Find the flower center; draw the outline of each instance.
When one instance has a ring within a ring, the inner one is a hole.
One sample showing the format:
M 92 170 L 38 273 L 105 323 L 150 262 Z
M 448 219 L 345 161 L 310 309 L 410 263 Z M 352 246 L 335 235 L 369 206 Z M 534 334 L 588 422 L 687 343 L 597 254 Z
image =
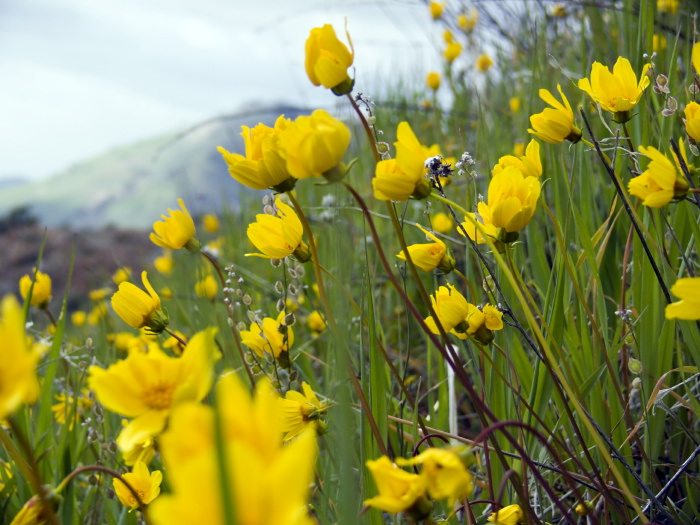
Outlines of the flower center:
M 146 405 L 150 408 L 159 410 L 169 408 L 171 405 L 174 392 L 174 386 L 170 384 L 156 384 L 146 391 L 144 395 Z

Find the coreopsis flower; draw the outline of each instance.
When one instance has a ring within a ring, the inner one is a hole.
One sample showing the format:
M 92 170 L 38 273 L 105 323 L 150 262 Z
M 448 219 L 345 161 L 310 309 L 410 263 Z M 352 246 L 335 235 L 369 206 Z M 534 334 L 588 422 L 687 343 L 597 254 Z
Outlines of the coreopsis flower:
M 279 197 L 275 201 L 276 210 L 275 215 L 260 214 L 256 215 L 256 222 L 249 224 L 247 231 L 247 236 L 256 248 L 263 253 L 246 254 L 246 256 L 253 256 L 271 259 L 283 259 L 288 256 L 292 255 L 302 263 L 310 260 L 311 254 L 308 247 L 302 240 L 303 228 L 301 222 L 292 208 L 281 201 Z
M 434 500 L 447 499 L 450 507 L 457 501 L 463 501 L 474 492 L 474 481 L 472 476 L 468 471 L 459 455 L 462 450 L 448 448 L 444 449 L 430 448 L 411 459 L 397 458 L 396 462 L 398 466 L 422 465 L 420 475 L 426 479 L 428 495 Z
M 112 276 L 112 280 L 117 286 L 123 282 L 127 281 L 131 278 L 132 272 L 131 268 L 127 267 L 119 267 Z
M 523 522 L 523 518 L 524 516 L 522 510 L 519 505 L 515 504 L 504 507 L 496 512 L 492 513 L 486 521 L 494 523 L 497 525 L 516 525 Z
M 461 53 L 463 49 L 462 45 L 457 42 L 450 42 L 446 47 L 443 53 L 444 58 L 448 63 L 452 63 Z
M 114 477 L 113 484 L 114 490 L 120 501 L 124 506 L 129 507 L 133 510 L 139 508 L 141 504 L 146 505 L 152 502 L 160 493 L 160 485 L 162 481 L 162 475 L 161 471 L 157 471 L 149 472 L 148 468 L 144 462 L 138 461 L 133 467 L 132 471 L 121 476 L 137 493 L 140 499 L 140 503 L 129 488 L 123 482 Z
M 174 210 L 168 209 L 169 217 L 162 215 L 162 221 L 155 222 L 153 226 L 154 232 L 151 233 L 149 238 L 156 245 L 166 249 L 178 249 L 185 248 L 191 251 L 198 251 L 200 246 L 199 242 L 195 236 L 196 230 L 193 220 L 182 199 L 177 199 L 181 210 Z
M 580 129 L 574 125 L 573 109 L 558 83 L 557 88 L 563 100 L 563 104 L 557 100 L 547 89 L 539 89 L 539 95 L 541 99 L 552 107 L 544 109 L 541 113 L 535 114 L 530 117 L 530 122 L 533 129 L 528 129 L 528 132 L 549 143 L 556 144 L 568 140 L 574 143 L 578 142 L 581 138 L 582 134 Z
M 307 319 L 307 325 L 312 331 L 314 335 L 318 335 L 327 328 L 327 324 L 322 314 L 317 310 L 313 310 L 309 315 Z
M 440 155 L 440 148 L 436 145 L 426 147 L 420 143 L 407 122 L 401 122 L 397 127 L 396 155 L 396 159 L 383 160 L 378 163 L 375 170 L 375 176 L 372 180 L 375 197 L 380 200 L 407 201 L 411 196 L 417 199 L 425 198 L 430 194 L 431 188 L 429 182 L 426 178 L 427 170 L 425 166 L 426 159 Z
M 686 106 L 684 111 L 685 119 L 684 119 L 686 131 L 689 137 L 698 142 L 700 142 L 700 104 L 699 104 L 691 100 Z
M 252 322 L 250 326 L 250 330 L 240 332 L 241 342 L 244 344 L 260 357 L 264 357 L 265 353 L 273 355 L 278 362 L 283 368 L 287 368 L 290 363 L 289 350 L 294 342 L 294 333 L 291 326 L 286 326 L 284 322 L 285 318 L 285 313 L 283 310 L 276 319 L 267 317 L 262 320 L 262 327 L 256 322 Z
M 660 208 L 674 200 L 680 200 L 686 196 L 689 188 L 688 182 L 681 176 L 675 163 L 668 159 L 664 154 L 653 147 L 645 148 L 641 145 L 638 150 L 652 160 L 645 171 L 640 175 L 630 180 L 628 187 L 630 194 L 642 199 L 645 206 Z
M 679 0 L 657 0 L 657 11 L 660 13 L 673 14 L 677 14 L 680 4 Z
M 316 86 L 321 85 L 331 90 L 338 96 L 349 94 L 352 90 L 355 81 L 349 77 L 347 70 L 353 64 L 354 54 L 351 38 L 346 30 L 346 35 L 350 46 L 350 50 L 338 39 L 332 26 L 327 24 L 322 27 L 312 29 L 305 45 L 306 51 L 305 66 L 308 78 Z
M 524 177 L 533 177 L 538 178 L 542 175 L 543 171 L 540 155 L 540 148 L 539 144 L 536 140 L 532 139 L 525 150 L 525 155 L 519 158 L 515 156 L 508 155 L 500 158 L 497 165 L 492 170 L 493 175 L 500 173 L 508 166 L 512 166 L 520 170 Z
M 602 109 L 614 113 L 613 120 L 619 123 L 627 122 L 631 118 L 630 111 L 639 101 L 650 82 L 650 78 L 646 74 L 651 64 L 645 64 L 638 82 L 629 60 L 620 56 L 613 67 L 613 72 L 610 72 L 609 68 L 596 61 L 592 66 L 590 81 L 587 77 L 579 80 L 578 87 L 587 93 L 593 101 L 599 104 Z
M 426 84 L 429 89 L 436 91 L 439 89 L 441 82 L 441 78 L 439 73 L 435 72 L 429 72 L 426 78 Z
M 213 299 L 217 296 L 218 286 L 216 279 L 211 275 L 207 275 L 201 280 L 195 283 L 195 294 L 199 297 L 205 297 L 209 299 Z
M 175 405 L 188 401 L 200 402 L 209 391 L 214 379 L 214 364 L 219 357 L 215 342 L 216 328 L 208 328 L 192 337 L 182 357 L 170 357 L 155 347 L 151 347 L 148 353 L 132 352 L 129 356 L 106 369 L 95 366 L 89 368 L 89 385 L 102 405 L 109 410 L 132 419 L 116 439 L 121 451 L 130 451 L 138 443 L 161 432 L 165 426 L 169 413 Z
M 445 234 L 451 231 L 454 226 L 454 222 L 451 216 L 443 212 L 439 212 L 431 219 L 431 224 L 434 231 L 438 233 Z
M 677 280 L 671 289 L 671 293 L 680 299 L 680 301 L 672 303 L 666 306 L 665 315 L 666 319 L 696 320 L 700 319 L 700 278 L 682 278 Z
M 153 264 L 157 271 L 163 275 L 168 275 L 172 273 L 174 266 L 174 261 L 171 250 L 164 250 L 162 255 L 154 259 Z
M 282 115 L 277 119 L 273 128 L 266 126 L 261 123 L 252 129 L 246 126 L 242 126 L 241 136 L 244 138 L 245 156 L 229 152 L 222 147 L 217 147 L 227 165 L 231 176 L 243 185 L 258 190 L 264 190 L 270 188 L 276 191 L 282 192 L 293 189 L 296 181 L 287 171 L 285 153 L 281 147 L 279 134 L 292 123 Z
M 486 54 L 481 54 L 477 59 L 476 64 L 477 70 L 483 73 L 489 70 L 493 64 L 493 60 Z
M 480 308 L 470 304 L 470 313 L 466 320 L 468 324 L 466 335 L 457 333 L 456 335 L 463 339 L 467 335 L 472 337 L 479 343 L 483 345 L 489 344 L 494 338 L 493 331 L 502 329 L 504 325 L 502 319 L 503 313 L 492 305 L 487 304 Z
M 46 308 L 52 297 L 52 282 L 50 276 L 39 271 L 36 271 L 36 278 L 32 292 L 30 304 L 41 308 Z M 26 300 L 29 295 L 29 293 L 32 283 L 32 276 L 28 275 L 24 275 L 19 282 L 19 288 L 22 299 Z
M 288 172 L 294 177 L 298 179 L 323 176 L 332 181 L 341 179 L 344 175 L 344 168 L 341 161 L 350 143 L 351 135 L 347 126 L 340 120 L 333 117 L 324 110 L 316 110 L 309 116 L 300 116 L 280 135 L 281 145 L 286 152 L 286 164 Z
M 313 431 L 305 431 L 290 443 L 283 445 L 281 409 L 267 381 L 257 383 L 253 398 L 235 374 L 229 373 L 222 378 L 216 388 L 216 399 L 221 401 L 218 408 L 223 438 L 224 460 L 220 459 L 217 451 L 214 408 L 192 403 L 179 406 L 172 416 L 168 429 L 160 439 L 161 453 L 166 465 L 171 493 L 161 495 L 149 508 L 149 515 L 155 525 L 169 525 L 175 523 L 182 525 L 223 525 L 227 523 L 223 510 L 223 497 L 235 508 L 236 522 L 241 524 L 312 525 L 316 522 L 307 513 L 306 508 L 313 479 L 316 454 L 316 438 Z M 221 495 L 220 466 L 225 467 L 231 493 Z
M 14 412 L 24 403 L 33 403 L 40 392 L 35 369 L 41 353 L 29 344 L 25 331 L 24 316 L 21 307 L 13 295 L 6 295 L 0 303 L 0 367 L 0 421 L 4 420 Z
M 465 13 L 458 15 L 457 20 L 458 25 L 461 29 L 467 33 L 470 33 L 474 28 L 478 20 L 478 13 L 475 9 L 471 9 L 469 15 Z
M 431 1 L 429 4 L 429 8 L 430 14 L 433 20 L 436 20 L 440 18 L 444 12 L 445 4 L 444 2 L 439 2 Z
M 459 333 L 465 334 L 468 329 L 468 324 L 466 320 L 470 313 L 471 306 L 461 293 L 452 285 L 448 284 L 447 286 L 440 286 L 433 296 L 431 296 L 431 303 L 441 325 L 446 332 Z M 435 321 L 431 315 L 425 319 L 425 323 L 432 333 L 440 333 Z
M 169 323 L 168 317 L 161 309 L 160 298 L 148 281 L 147 272 L 142 271 L 142 281 L 148 293 L 145 292 L 130 282 L 122 282 L 117 290 L 111 298 L 112 307 L 119 317 L 130 326 L 134 328 L 146 327 L 154 333 L 161 333 Z
M 376 460 L 369 460 L 365 463 L 372 475 L 379 494 L 374 497 L 364 501 L 364 504 L 391 513 L 407 512 L 414 520 L 420 520 L 429 516 L 432 510 L 432 505 L 425 495 L 427 490 L 427 482 L 424 477 L 404 471 L 393 464 L 387 456 L 383 456 Z
M 303 393 L 290 390 L 286 393 L 285 398 L 279 398 L 278 403 L 282 417 L 282 429 L 285 434 L 283 440 L 288 441 L 298 436 L 308 427 L 313 427 L 318 435 L 323 434 L 326 430 L 326 423 L 320 419 L 326 404 L 321 402 L 311 388 L 306 382 L 302 382 L 302 387 Z
M 421 244 L 415 244 L 407 247 L 411 259 L 416 266 L 424 271 L 429 272 L 438 269 L 445 274 L 451 272 L 455 266 L 455 260 L 451 252 L 443 242 L 433 234 L 425 229 L 421 226 L 417 225 L 426 236 L 434 241 L 433 243 Z M 403 250 L 396 256 L 400 259 L 405 261 L 406 257 Z

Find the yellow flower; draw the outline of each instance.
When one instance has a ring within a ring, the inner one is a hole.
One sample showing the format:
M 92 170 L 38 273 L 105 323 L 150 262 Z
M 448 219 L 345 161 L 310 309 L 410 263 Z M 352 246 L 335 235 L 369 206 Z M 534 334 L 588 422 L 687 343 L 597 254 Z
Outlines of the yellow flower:
M 89 385 L 102 405 L 109 410 L 132 419 L 116 439 L 121 451 L 130 451 L 138 443 L 162 431 L 172 407 L 187 401 L 201 401 L 210 390 L 214 377 L 214 364 L 219 356 L 214 339 L 217 329 L 210 328 L 193 335 L 182 357 L 170 357 L 153 346 L 147 354 L 132 351 L 127 358 L 112 365 L 106 370 L 96 366 L 89 367 Z
M 87 316 L 88 324 L 92 326 L 96 325 L 103 319 L 107 316 L 109 312 L 106 301 L 98 301 L 95 305 L 90 311 Z
M 132 472 L 122 475 L 122 478 L 135 490 L 139 497 L 141 504 L 146 505 L 152 502 L 160 493 L 160 485 L 162 481 L 162 473 L 158 471 L 149 472 L 148 468 L 144 462 L 138 461 L 133 467 Z M 113 484 L 114 490 L 120 501 L 124 506 L 132 508 L 130 510 L 138 509 L 140 505 L 133 493 L 123 482 L 114 477 Z
M 542 186 L 536 177 L 524 177 L 520 170 L 512 166 L 507 166 L 492 178 L 488 190 L 488 204 L 484 206 L 480 205 L 478 209 L 485 223 L 504 230 L 508 233 L 517 232 L 528 224 L 534 214 Z M 507 242 L 507 238 L 502 240 Z
M 501 330 L 504 326 L 502 320 L 503 313 L 490 304 L 486 304 L 481 309 L 473 305 L 470 305 L 470 312 L 467 318 L 468 326 L 467 334 L 473 337 L 479 343 L 483 345 L 488 344 L 494 339 L 493 330 Z M 463 334 L 457 333 L 458 337 L 464 338 Z
M 45 308 L 51 299 L 52 295 L 52 282 L 50 276 L 39 271 L 37 271 L 31 298 L 31 305 L 41 308 Z M 32 276 L 28 275 L 24 275 L 19 282 L 19 288 L 21 296 L 25 301 L 27 299 L 32 283 Z
M 700 278 L 682 278 L 677 280 L 671 289 L 672 294 L 682 300 L 666 305 L 665 314 L 666 319 L 696 320 L 700 319 Z
M 73 428 L 74 421 L 78 418 L 78 416 L 82 417 L 84 413 L 92 407 L 93 401 L 89 398 L 87 389 L 83 389 L 76 402 L 73 396 L 66 395 L 66 393 L 62 392 L 54 396 L 58 403 L 54 404 L 51 408 L 54 415 L 54 419 L 61 424 L 66 424 L 67 416 L 70 418 L 69 425 L 69 429 Z
M 164 250 L 163 255 L 158 257 L 154 259 L 153 264 L 156 270 L 163 275 L 169 275 L 173 270 L 174 266 L 174 262 L 171 250 Z
M 149 509 L 154 525 L 169 525 L 175 523 L 182 525 L 225 525 L 222 496 L 220 490 L 219 464 L 225 466 L 231 492 L 224 496 L 235 510 L 237 524 L 313 525 L 315 521 L 307 515 L 306 507 L 313 480 L 316 451 L 316 436 L 310 431 L 305 432 L 292 442 L 284 446 L 281 437 L 281 409 L 267 381 L 259 382 L 255 389 L 254 400 L 235 374 L 231 373 L 223 377 L 216 388 L 216 398 L 219 402 L 225 459 L 220 461 L 217 453 L 214 411 L 212 407 L 190 403 L 177 408 L 172 417 L 169 427 L 160 440 L 161 452 L 168 470 L 169 484 L 173 493 L 161 495 Z
M 673 14 L 677 14 L 680 4 L 679 0 L 657 0 L 657 9 L 659 13 Z
M 512 113 L 517 113 L 521 108 L 521 99 L 518 97 L 512 97 L 509 101 L 509 106 Z
M 346 125 L 323 110 L 316 110 L 309 116 L 301 116 L 295 119 L 294 123 L 280 135 L 281 145 L 286 152 L 287 170 L 294 177 L 299 179 L 324 176 L 331 180 L 338 180 L 344 176 L 344 170 L 340 165 L 351 139 L 350 131 Z
M 113 309 L 121 319 L 133 328 L 147 327 L 155 333 L 161 333 L 169 323 L 167 315 L 161 311 L 161 304 L 160 299 L 148 280 L 146 271 L 143 271 L 141 277 L 148 294 L 130 282 L 122 282 L 112 297 L 111 301 Z
M 115 272 L 112 277 L 112 281 L 117 285 L 121 284 L 121 283 L 129 280 L 132 274 L 131 268 L 127 267 L 119 267 Z
M 255 322 L 251 323 L 249 331 L 240 331 L 241 342 L 247 346 L 260 357 L 264 357 L 265 352 L 274 356 L 278 361 L 280 365 L 286 368 L 290 362 L 288 352 L 294 342 L 294 334 L 291 327 L 284 325 L 285 313 L 284 311 L 278 315 L 277 320 L 267 317 L 262 320 L 262 326 Z M 280 332 L 280 326 L 286 326 L 283 329 L 285 333 Z
M 47 525 L 52 522 L 49 520 L 48 513 L 45 511 L 40 499 L 38 496 L 33 496 L 23 507 L 9 525 Z
M 155 244 L 163 248 L 170 249 L 180 249 L 184 247 L 191 251 L 197 251 L 199 248 L 199 242 L 195 236 L 196 231 L 194 223 L 182 199 L 178 199 L 178 203 L 181 209 L 174 211 L 167 209 L 171 217 L 161 216 L 163 220 L 155 222 L 153 226 L 154 232 L 150 234 L 150 240 Z
M 247 233 L 249 239 L 261 253 L 246 254 L 246 256 L 253 256 L 271 259 L 282 259 L 292 254 L 299 262 L 306 262 L 310 260 L 311 256 L 308 246 L 302 241 L 303 229 L 301 222 L 291 207 L 281 201 L 279 197 L 275 201 L 276 215 L 256 214 L 256 221 L 248 226 Z
M 638 103 L 650 81 L 646 73 L 651 64 L 645 64 L 638 83 L 630 62 L 625 58 L 619 57 L 611 73 L 609 69 L 597 61 L 593 63 L 590 81 L 586 78 L 579 80 L 578 87 L 587 93 L 602 109 L 615 113 L 613 120 L 620 123 L 626 122 L 631 118 L 630 111 Z
M 283 150 L 280 143 L 280 133 L 291 125 L 291 120 L 287 119 L 283 115 L 277 118 L 273 129 L 260 123 L 253 129 L 243 125 L 241 135 L 243 137 L 245 146 L 245 156 L 235 153 L 231 153 L 222 147 L 217 148 L 222 155 L 232 177 L 243 185 L 258 190 L 270 188 L 280 192 L 291 190 L 294 186 L 296 181 L 287 171 L 285 152 Z
M 429 4 L 429 8 L 430 14 L 433 20 L 436 20 L 440 18 L 444 12 L 445 4 L 444 2 L 439 2 L 431 1 Z
M 493 64 L 492 59 L 486 54 L 481 54 L 477 59 L 476 66 L 478 70 L 482 73 L 488 71 Z
M 640 146 L 639 151 L 651 159 L 646 170 L 640 175 L 630 180 L 628 186 L 630 194 L 642 199 L 645 206 L 660 208 L 672 201 L 684 198 L 689 188 L 688 182 L 679 176 L 677 166 L 662 153 L 655 148 L 651 147 L 646 148 Z
M 307 324 L 310 329 L 316 334 L 318 334 L 326 329 L 327 325 L 325 320 L 322 314 L 317 310 L 313 310 L 309 315 L 307 320 Z
M 181 356 L 185 349 L 188 338 L 181 332 L 175 329 L 174 334 L 178 336 L 179 340 L 176 337 L 172 336 L 166 340 L 163 344 L 163 348 L 171 349 L 173 353 L 177 356 Z M 184 346 L 181 341 L 185 342 Z
M 427 197 L 431 192 L 430 184 L 426 178 L 425 160 L 440 154 L 440 149 L 436 144 L 428 148 L 420 143 L 407 122 L 401 122 L 397 129 L 397 140 L 394 144 L 396 148 L 396 158 L 379 162 L 376 167 L 375 176 L 372 180 L 375 197 L 380 200 L 406 201 L 411 197 L 419 199 Z
M 100 301 L 105 298 L 112 293 L 112 289 L 109 287 L 105 287 L 89 291 L 89 296 L 90 300 L 95 301 Z
M 433 243 L 421 244 L 415 244 L 407 247 L 409 253 L 414 264 L 423 271 L 430 272 L 436 269 L 440 270 L 445 274 L 451 272 L 455 266 L 455 260 L 451 253 L 443 242 L 432 233 L 417 225 L 425 235 L 434 241 Z M 403 250 L 396 256 L 405 262 L 406 258 Z
M 364 504 L 392 513 L 397 513 L 407 511 L 411 513 L 415 519 L 421 519 L 429 516 L 433 506 L 425 497 L 427 487 L 426 478 L 407 472 L 393 465 L 387 456 L 383 456 L 376 460 L 368 460 L 366 464 L 372 475 L 378 490 L 379 494 L 371 499 L 365 500 Z
M 700 41 L 694 44 L 692 49 L 691 62 L 696 74 L 700 74 Z
M 76 311 L 71 314 L 71 321 L 73 325 L 79 327 L 84 325 L 87 319 L 87 315 L 86 312 L 82 311 Z
M 132 448 L 121 451 L 124 462 L 127 466 L 133 466 L 138 462 L 142 462 L 147 465 L 150 463 L 155 455 L 155 440 L 153 436 L 148 436 L 143 439 L 133 444 Z M 124 420 L 122 422 L 124 426 L 128 425 L 128 421 Z
M 457 42 L 452 42 L 447 45 L 444 51 L 443 55 L 445 59 L 448 63 L 452 63 L 462 52 L 462 45 Z
M 440 286 L 433 296 L 431 296 L 431 303 L 440 323 L 446 332 L 459 333 L 466 333 L 468 326 L 466 320 L 470 313 L 472 305 L 470 305 L 461 293 L 452 285 L 448 284 L 447 286 Z M 431 315 L 424 321 L 432 333 L 440 333 L 435 321 Z
M 655 52 L 659 52 L 665 50 L 667 47 L 667 41 L 666 37 L 662 34 L 654 34 L 652 41 L 652 50 Z
M 286 394 L 284 399 L 279 398 L 278 403 L 282 417 L 282 430 L 286 433 L 284 437 L 284 441 L 288 441 L 296 437 L 303 432 L 306 428 L 310 426 L 314 428 L 317 434 L 323 434 L 326 430 L 326 425 L 320 418 L 323 412 L 325 404 L 319 401 L 316 395 L 311 388 L 306 382 L 302 382 L 302 387 L 303 393 L 290 390 Z
M 336 95 L 345 95 L 352 91 L 354 80 L 349 77 L 347 70 L 353 63 L 354 51 L 350 37 L 346 30 L 346 34 L 351 51 L 338 39 L 332 26 L 327 24 L 322 27 L 312 29 L 306 43 L 306 53 L 305 66 L 308 78 L 316 86 L 322 85 L 327 88 L 332 89 Z
M 560 85 L 556 86 L 563 100 L 563 104 L 556 100 L 552 94 L 546 89 L 539 89 L 539 95 L 541 99 L 553 107 L 544 109 L 541 113 L 535 114 L 530 117 L 531 126 L 535 129 L 528 129 L 528 132 L 535 135 L 546 142 L 554 144 L 568 140 L 574 143 L 578 142 L 582 135 L 581 130 L 574 125 L 574 119 L 573 112 L 568 100 L 564 94 Z
M 454 225 L 454 222 L 451 216 L 443 212 L 439 212 L 433 217 L 431 222 L 433 230 L 438 233 L 445 234 L 451 231 Z
M 552 8 L 552 16 L 556 18 L 563 18 L 569 15 L 568 11 L 564 5 L 560 4 L 555 4 Z
M 520 170 L 525 177 L 532 177 L 539 178 L 543 172 L 540 155 L 540 148 L 539 144 L 536 140 L 532 139 L 528 145 L 524 155 L 519 158 L 512 156 L 504 156 L 500 158 L 497 165 L 492 170 L 493 175 L 500 173 L 508 166 L 512 166 Z
M 516 525 L 523 522 L 523 513 L 519 505 L 515 504 L 504 507 L 496 512 L 491 514 L 487 521 L 500 525 Z
M 478 13 L 475 9 L 471 9 L 469 15 L 463 13 L 457 16 L 457 22 L 460 28 L 464 31 L 468 33 L 472 31 L 476 25 L 478 18 Z
M 209 233 L 216 233 L 219 228 L 219 220 L 217 216 L 213 214 L 205 214 L 202 218 L 202 223 L 203 229 Z
M 201 280 L 195 283 L 195 294 L 199 297 L 205 297 L 209 299 L 213 299 L 217 296 L 218 287 L 216 279 L 212 275 L 208 275 Z
M 473 478 L 458 455 L 459 449 L 446 449 L 430 448 L 411 459 L 397 458 L 396 462 L 398 466 L 422 465 L 420 475 L 426 479 L 428 495 L 434 500 L 448 499 L 448 504 L 451 508 L 455 501 L 463 501 L 474 492 L 474 482 Z
M 468 237 L 479 244 L 484 244 L 487 242 L 484 236 L 488 237 L 495 242 L 498 236 L 498 229 L 490 221 L 490 212 L 488 206 L 485 202 L 481 201 L 477 206 L 478 214 L 470 213 L 465 217 L 465 222 L 461 223 L 461 227 L 458 230 L 459 234 L 464 236 L 465 230 Z
M 37 398 L 39 390 L 35 369 L 41 353 L 29 345 L 25 331 L 24 318 L 22 309 L 13 295 L 6 295 L 0 303 L 0 367 L 0 421 L 5 419 L 20 407 L 24 403 L 33 403 Z
M 697 142 L 700 142 L 700 104 L 692 101 L 686 105 L 684 112 L 685 118 L 685 126 L 688 136 Z
M 434 91 L 438 90 L 440 86 L 441 82 L 441 78 L 439 73 L 435 72 L 429 72 L 426 78 L 426 84 L 428 88 Z

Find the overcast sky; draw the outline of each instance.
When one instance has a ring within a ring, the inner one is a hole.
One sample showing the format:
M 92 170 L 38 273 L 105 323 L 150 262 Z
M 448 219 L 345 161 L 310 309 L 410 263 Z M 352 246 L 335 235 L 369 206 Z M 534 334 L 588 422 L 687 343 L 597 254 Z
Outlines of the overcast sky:
M 0 178 L 15 176 L 41 178 L 116 147 L 166 132 L 170 132 L 220 114 L 232 113 L 255 103 L 285 102 L 310 107 L 330 107 L 334 101 L 329 91 L 312 86 L 304 72 L 304 43 L 310 29 L 330 22 L 341 35 L 345 16 L 355 46 L 358 89 L 368 91 L 368 79 L 376 79 L 378 70 L 387 78 L 402 72 L 415 78 L 440 66 L 439 46 L 441 30 L 430 21 L 425 3 L 419 0 L 335 1 L 331 0 L 0 0 Z

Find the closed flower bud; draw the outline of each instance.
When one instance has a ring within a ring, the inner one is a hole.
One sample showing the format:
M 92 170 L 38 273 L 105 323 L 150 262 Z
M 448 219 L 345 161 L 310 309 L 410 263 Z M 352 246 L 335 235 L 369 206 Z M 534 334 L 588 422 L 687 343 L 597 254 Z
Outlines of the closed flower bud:
M 440 270 L 445 274 L 451 272 L 455 266 L 455 259 L 450 251 L 442 241 L 430 232 L 418 225 L 419 228 L 434 242 L 426 244 L 415 244 L 407 247 L 411 259 L 416 266 L 424 271 L 430 272 L 436 269 Z M 396 256 L 403 260 L 407 260 L 405 255 L 403 250 Z
M 332 26 L 327 24 L 322 27 L 312 29 L 306 43 L 306 55 L 305 66 L 308 77 L 313 84 L 317 86 L 321 85 L 332 90 L 337 95 L 345 95 L 352 91 L 354 80 L 349 77 L 347 70 L 353 63 L 354 51 L 349 34 L 345 32 L 350 44 L 350 50 L 338 39 Z
M 147 271 L 142 271 L 142 281 L 147 291 L 145 292 L 130 282 L 121 283 L 118 290 L 112 297 L 111 301 L 113 309 L 122 320 L 134 328 L 147 328 L 154 333 L 160 333 L 164 331 L 169 322 L 167 315 L 161 309 L 160 298 L 148 281 Z
M 150 234 L 150 240 L 155 244 L 163 248 L 170 249 L 177 249 L 186 248 L 190 251 L 198 251 L 200 246 L 199 242 L 195 236 L 196 231 L 193 220 L 182 199 L 178 199 L 178 203 L 181 209 L 175 211 L 168 209 L 169 217 L 162 215 L 162 221 L 155 222 L 153 226 L 154 232 Z
M 441 78 L 439 73 L 435 72 L 430 72 L 426 78 L 426 84 L 430 90 L 436 91 L 440 86 L 441 82 Z
M 684 112 L 685 118 L 685 126 L 688 136 L 697 142 L 700 142 L 700 104 L 692 101 L 686 105 Z
M 641 145 L 638 150 L 652 160 L 645 171 L 640 175 L 630 180 L 628 188 L 631 194 L 642 199 L 645 206 L 660 208 L 674 200 L 680 200 L 687 195 L 689 188 L 688 182 L 681 177 L 676 164 L 668 159 L 663 153 L 652 147 L 645 148 Z
M 539 94 L 540 98 L 552 107 L 544 109 L 541 113 L 535 114 L 530 117 L 530 121 L 533 129 L 528 129 L 528 132 L 535 135 L 546 142 L 554 144 L 568 140 L 574 143 L 578 142 L 581 138 L 582 134 L 580 129 L 574 125 L 574 120 L 573 111 L 569 102 L 562 90 L 560 85 L 556 86 L 562 98 L 563 104 L 557 100 L 547 89 L 539 89 Z
M 19 282 L 19 288 L 21 296 L 25 301 L 28 297 L 31 288 L 31 305 L 41 308 L 46 308 L 52 296 L 52 282 L 50 276 L 37 270 L 33 288 L 32 285 L 33 278 L 29 275 L 24 275 Z

